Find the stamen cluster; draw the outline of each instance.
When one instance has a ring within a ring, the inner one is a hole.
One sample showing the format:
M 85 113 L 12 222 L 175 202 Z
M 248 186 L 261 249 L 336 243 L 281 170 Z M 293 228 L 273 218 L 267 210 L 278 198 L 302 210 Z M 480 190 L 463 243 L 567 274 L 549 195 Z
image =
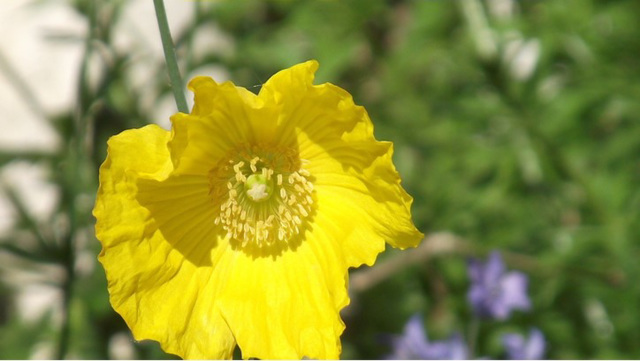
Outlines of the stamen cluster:
M 226 232 L 227 237 L 236 241 L 243 246 L 251 243 L 260 247 L 269 246 L 278 242 L 287 242 L 302 231 L 304 220 L 311 214 L 313 202 L 313 186 L 310 173 L 304 169 L 296 151 L 289 148 L 272 147 L 261 145 L 241 147 L 231 152 L 210 171 L 210 193 L 218 213 L 214 221 L 216 225 L 220 225 Z

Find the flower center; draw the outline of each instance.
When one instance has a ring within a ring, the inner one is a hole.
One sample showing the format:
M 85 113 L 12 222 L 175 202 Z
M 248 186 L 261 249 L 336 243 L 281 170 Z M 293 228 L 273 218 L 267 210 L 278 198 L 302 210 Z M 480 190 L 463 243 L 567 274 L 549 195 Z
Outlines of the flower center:
M 267 200 L 271 195 L 273 191 L 273 184 L 272 180 L 262 174 L 251 174 L 247 179 L 247 180 L 244 184 L 245 191 L 247 195 L 252 201 L 257 202 L 261 202 Z
M 210 171 L 210 191 L 217 213 L 214 222 L 225 230 L 227 237 L 243 245 L 252 244 L 262 247 L 273 245 L 277 242 L 289 242 L 302 231 L 303 222 L 312 211 L 313 199 L 313 185 L 310 180 L 311 174 L 303 168 L 297 152 L 292 149 L 257 145 L 253 146 L 243 146 L 231 152 Z

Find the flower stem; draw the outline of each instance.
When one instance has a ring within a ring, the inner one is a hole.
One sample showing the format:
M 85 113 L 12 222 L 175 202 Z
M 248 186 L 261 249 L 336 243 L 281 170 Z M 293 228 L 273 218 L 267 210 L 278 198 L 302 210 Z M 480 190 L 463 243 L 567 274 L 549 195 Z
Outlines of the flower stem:
M 184 113 L 188 113 L 189 111 L 183 89 L 182 81 L 177 63 L 177 60 L 173 43 L 171 36 L 164 4 L 162 0 L 154 0 L 154 5 L 160 33 L 165 59 L 170 79 L 172 89 L 178 110 Z

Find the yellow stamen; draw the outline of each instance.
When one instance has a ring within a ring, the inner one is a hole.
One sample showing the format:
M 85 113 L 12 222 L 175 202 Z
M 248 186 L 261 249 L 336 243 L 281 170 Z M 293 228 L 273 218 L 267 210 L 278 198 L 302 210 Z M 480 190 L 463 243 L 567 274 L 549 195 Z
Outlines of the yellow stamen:
M 311 215 L 314 205 L 312 194 L 313 186 L 310 180 L 311 176 L 308 170 L 301 168 L 302 163 L 294 149 L 254 145 L 230 152 L 226 158 L 218 163 L 210 172 L 210 193 L 218 211 L 213 223 L 224 228 L 228 237 L 244 247 L 251 245 L 262 247 L 273 245 L 277 242 L 288 243 L 300 233 L 304 221 Z M 271 197 L 275 193 L 280 197 Z

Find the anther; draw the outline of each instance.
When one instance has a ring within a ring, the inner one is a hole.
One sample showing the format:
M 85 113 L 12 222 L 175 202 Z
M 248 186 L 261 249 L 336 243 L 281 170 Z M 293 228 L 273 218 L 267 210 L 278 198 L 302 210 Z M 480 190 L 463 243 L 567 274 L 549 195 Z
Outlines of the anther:
M 250 162 L 250 167 L 253 173 L 254 171 L 254 174 L 257 170 L 257 167 L 256 167 L 258 160 L 259 162 L 259 157 L 254 157 Z
M 235 164 L 233 168 L 235 173 L 241 173 L 240 168 L 244 166 L 245 163 L 243 161 L 239 161 L 241 162 Z

